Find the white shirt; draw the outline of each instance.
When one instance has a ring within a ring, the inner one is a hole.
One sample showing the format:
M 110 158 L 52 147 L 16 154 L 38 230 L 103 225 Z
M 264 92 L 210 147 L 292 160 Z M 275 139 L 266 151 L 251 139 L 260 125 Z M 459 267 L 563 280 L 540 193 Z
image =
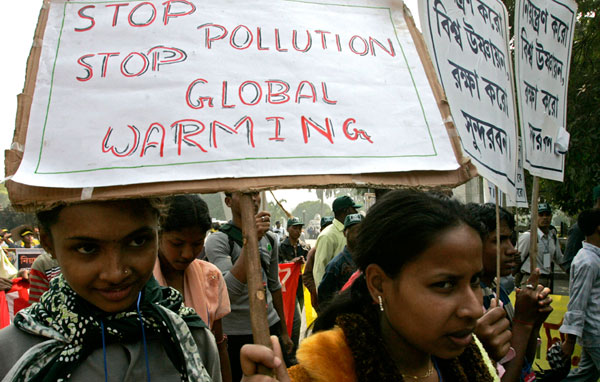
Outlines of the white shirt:
M 538 227 L 538 245 L 537 266 L 540 270 L 541 274 L 547 275 L 550 274 L 552 260 L 559 265 L 562 264 L 563 258 L 562 252 L 558 243 L 557 237 L 553 230 L 549 230 L 548 234 L 544 234 Z M 526 273 L 530 273 L 530 256 L 528 256 L 530 248 L 530 232 L 525 232 L 519 236 L 518 245 L 518 249 L 521 254 L 521 259 L 527 258 L 520 269 Z
M 576 335 L 580 344 L 586 347 L 595 347 L 600 346 L 600 248 L 583 241 L 583 246 L 574 258 L 570 271 L 570 299 L 560 332 Z

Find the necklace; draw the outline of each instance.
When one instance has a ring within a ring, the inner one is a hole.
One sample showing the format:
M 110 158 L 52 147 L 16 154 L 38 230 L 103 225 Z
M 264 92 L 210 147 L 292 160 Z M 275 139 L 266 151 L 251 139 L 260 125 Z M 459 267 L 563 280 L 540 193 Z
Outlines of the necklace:
M 430 358 L 430 363 L 428 371 L 424 375 L 420 376 L 414 375 L 410 375 L 401 373 L 402 377 L 411 379 L 415 380 L 424 379 L 429 377 L 433 374 L 433 370 L 434 370 L 433 364 Z

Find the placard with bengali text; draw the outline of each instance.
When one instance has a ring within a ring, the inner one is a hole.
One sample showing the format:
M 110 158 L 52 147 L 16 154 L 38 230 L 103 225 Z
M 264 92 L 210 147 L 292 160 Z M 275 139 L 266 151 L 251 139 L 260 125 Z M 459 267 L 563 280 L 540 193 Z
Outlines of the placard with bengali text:
M 524 166 L 532 175 L 563 182 L 564 175 L 565 155 L 568 144 L 566 129 L 568 81 L 574 30 L 576 21 L 577 3 L 571 0 L 518 0 L 515 6 L 515 54 L 518 98 L 520 114 L 521 135 L 524 143 Z M 566 141 L 560 142 L 566 136 Z
M 505 7 L 500 0 L 422 0 L 418 5 L 423 32 L 434 64 L 448 100 L 453 118 L 461 139 L 463 149 L 474 161 L 480 174 L 513 198 L 516 194 L 517 160 L 517 130 L 511 59 L 508 43 L 508 15 Z

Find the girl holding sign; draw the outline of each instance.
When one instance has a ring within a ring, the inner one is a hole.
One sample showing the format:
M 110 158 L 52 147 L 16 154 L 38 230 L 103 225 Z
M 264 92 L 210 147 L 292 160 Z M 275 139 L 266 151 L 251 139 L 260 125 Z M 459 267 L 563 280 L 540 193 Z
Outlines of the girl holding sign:
M 175 289 L 160 287 L 152 275 L 157 256 L 159 206 L 152 199 L 91 202 L 61 206 L 37 214 L 42 226 L 41 237 L 44 248 L 56 258 L 62 269 L 62 275 L 52 280 L 49 291 L 43 295 L 40 302 L 22 311 L 15 317 L 14 324 L 0 332 L 0 343 L 5 344 L 0 355 L 0 375 L 6 375 L 3 381 L 109 380 L 113 381 L 168 380 L 197 381 L 222 381 L 217 348 L 213 335 L 193 309 L 184 307 L 181 295 Z
M 230 313 L 230 303 L 226 284 L 221 272 L 216 266 L 208 262 L 196 259 L 203 249 L 206 232 L 211 228 L 211 220 L 207 204 L 196 194 L 174 196 L 167 199 L 168 211 L 166 215 L 161 218 L 160 226 L 158 259 L 154 268 L 154 276 L 161 285 L 174 287 L 183 295 L 186 306 L 192 307 L 213 332 L 218 347 L 223 381 L 227 382 L 231 381 L 231 373 L 227 345 L 227 338 L 222 329 L 221 318 Z
M 247 345 L 263 355 L 263 364 L 268 367 L 279 365 L 277 372 L 279 381 L 405 381 L 409 380 L 430 381 L 498 381 L 495 369 L 480 342 L 473 333 L 478 319 L 483 313 L 480 277 L 482 266 L 482 249 L 481 228 L 460 203 L 412 190 L 390 192 L 372 207 L 363 223 L 358 236 L 355 260 L 362 274 L 354 283 L 351 288 L 334 299 L 330 307 L 320 315 L 315 324 L 315 334 L 303 341 L 297 353 L 299 364 L 286 371 L 280 364 L 281 352 L 274 342 L 275 352 L 256 345 Z M 247 362 L 243 367 L 246 375 L 253 375 L 254 381 L 268 381 L 268 377 L 254 375 L 257 365 Z

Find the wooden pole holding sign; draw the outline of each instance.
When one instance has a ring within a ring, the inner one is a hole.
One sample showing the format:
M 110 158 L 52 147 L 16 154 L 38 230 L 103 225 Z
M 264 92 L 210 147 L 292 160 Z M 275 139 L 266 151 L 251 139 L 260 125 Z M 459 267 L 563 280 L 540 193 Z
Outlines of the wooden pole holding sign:
M 266 346 L 272 349 L 271 345 L 266 306 L 267 304 L 265 286 L 263 285 L 261 265 L 259 256 L 257 233 L 255 224 L 254 205 L 251 194 L 245 193 L 240 193 L 239 197 L 242 220 L 243 245 L 242 250 L 245 260 L 246 269 L 247 285 L 249 295 L 251 324 L 254 343 Z M 259 364 L 259 373 L 265 375 L 274 376 L 273 371 Z
M 499 193 L 498 186 L 495 186 L 495 202 L 496 224 L 496 284 L 496 295 L 499 300 L 500 296 L 500 285 L 501 285 L 500 281 L 501 275 L 501 262 L 500 239 L 500 222 L 499 199 Z
M 530 262 L 530 274 L 533 274 L 537 266 L 538 238 L 537 239 L 538 213 L 539 182 L 539 177 L 535 176 L 533 178 L 533 185 L 531 205 L 531 216 L 530 239 L 530 248 L 529 252 Z

